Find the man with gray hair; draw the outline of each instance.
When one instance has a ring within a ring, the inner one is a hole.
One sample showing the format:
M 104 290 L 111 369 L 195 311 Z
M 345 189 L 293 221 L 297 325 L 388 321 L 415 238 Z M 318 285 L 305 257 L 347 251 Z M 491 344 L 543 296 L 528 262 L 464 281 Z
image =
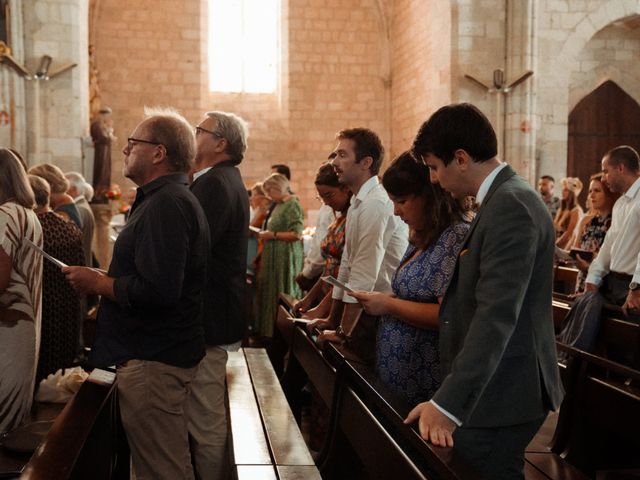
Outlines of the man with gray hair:
M 245 332 L 246 324 L 244 301 L 249 219 L 249 205 L 248 196 L 237 165 L 242 162 L 247 146 L 248 131 L 246 122 L 238 116 L 231 113 L 213 111 L 208 113 L 196 128 L 196 138 L 197 150 L 191 190 L 201 203 L 209 223 L 211 243 L 209 260 L 210 264 L 204 297 L 203 318 L 205 331 L 206 355 L 192 384 L 187 411 L 188 427 L 197 476 L 202 480 L 224 478 L 225 452 L 227 433 L 226 413 L 224 405 L 227 352 L 238 349 Z
M 86 266 L 92 266 L 92 244 L 95 227 L 95 219 L 89 203 L 93 195 L 93 189 L 91 185 L 87 183 L 83 175 L 78 172 L 66 172 L 65 176 L 69 182 L 69 187 L 67 192 L 73 199 L 79 213 L 82 225 L 83 248 Z
M 145 110 L 146 118 L 135 128 L 124 149 L 124 175 L 139 186 L 129 219 L 116 241 L 108 273 L 84 267 L 65 267 L 63 271 L 73 286 L 81 292 L 102 295 L 98 312 L 96 338 L 89 360 L 97 367 L 116 365 L 121 416 L 131 451 L 136 479 L 194 479 L 184 410 L 187 400 L 188 388 L 204 355 L 204 342 L 201 313 L 209 244 L 209 228 L 200 204 L 188 188 L 188 173 L 195 154 L 194 130 L 183 117 L 171 110 Z

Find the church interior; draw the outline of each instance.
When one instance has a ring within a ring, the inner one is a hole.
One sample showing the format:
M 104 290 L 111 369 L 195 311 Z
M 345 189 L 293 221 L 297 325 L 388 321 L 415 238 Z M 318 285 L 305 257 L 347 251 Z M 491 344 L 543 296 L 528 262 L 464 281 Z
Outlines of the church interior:
M 291 169 L 291 189 L 305 210 L 305 226 L 314 227 L 320 206 L 314 182 L 318 168 L 335 148 L 337 131 L 363 126 L 379 134 L 385 149 L 381 175 L 395 157 L 410 149 L 421 124 L 443 105 L 466 102 L 476 105 L 492 123 L 498 139 L 498 157 L 536 188 L 541 175 L 560 178 L 577 176 L 586 187 L 592 174 L 600 173 L 602 156 L 613 147 L 626 144 L 640 151 L 640 0 L 0 0 L 0 146 L 21 153 L 28 167 L 47 162 L 94 179 L 95 149 L 90 126 L 107 110 L 113 127 L 109 200 L 95 208 L 98 261 L 108 265 L 113 244 L 108 227 L 124 207 L 134 184 L 123 175 L 123 150 L 131 133 L 143 118 L 145 107 L 175 107 L 195 128 L 208 111 L 234 112 L 249 123 L 248 150 L 239 168 L 247 190 L 270 175 L 273 164 L 285 164 Z M 333 420 L 328 432 L 341 425 L 343 437 L 332 437 L 331 451 L 323 450 L 323 478 L 387 478 L 395 471 L 398 478 L 474 479 L 437 449 L 422 452 L 418 436 L 401 431 L 402 417 L 375 393 L 375 382 L 338 350 L 320 361 L 310 349 L 304 328 L 297 324 L 278 338 L 310 375 L 346 381 L 344 388 L 319 382 L 312 393 L 329 406 L 345 406 L 345 416 Z M 129 466 L 114 460 L 122 451 L 122 431 L 117 439 L 110 427 L 117 409 L 113 391 L 84 392 L 87 411 L 73 404 L 64 420 L 78 430 L 55 432 L 58 444 L 77 431 L 90 450 L 112 434 L 99 464 L 74 465 L 76 472 L 109 471 L 103 478 L 129 478 Z M 254 411 L 259 439 L 245 432 L 233 439 L 234 448 L 249 455 L 269 449 L 266 462 L 278 475 L 250 469 L 255 460 L 235 472 L 236 478 L 319 478 L 307 451 L 298 458 L 286 437 L 269 446 L 269 421 Z M 638 340 L 628 365 L 614 371 L 636 391 L 635 403 L 621 403 L 618 421 L 632 416 L 628 426 L 639 425 L 640 329 L 615 323 L 610 338 L 631 330 Z M 559 465 L 562 449 L 573 439 L 555 436 L 555 461 L 535 450 L 525 470 L 527 480 L 542 478 L 596 478 Z M 228 364 L 238 379 L 252 378 L 257 400 L 271 395 L 268 385 L 279 380 L 265 371 L 266 355 L 248 354 Z M 63 478 L 41 474 L 56 465 L 56 453 L 48 453 L 25 470 L 23 478 Z M 333 463 L 345 437 L 361 463 L 342 471 Z M 564 316 L 569 308 L 560 297 L 554 299 L 554 315 Z M 229 401 L 243 402 L 244 384 L 229 391 Z M 248 411 L 231 407 L 231 422 L 241 423 Z M 290 304 L 280 298 L 278 315 L 288 319 Z M 79 411 L 84 411 L 93 426 L 73 423 Z M 640 478 L 637 467 L 626 476 L 597 476 L 603 479 Z M 257 410 L 292 400 L 274 396 L 273 404 L 257 405 Z M 562 380 L 578 372 L 568 363 Z M 363 474 L 368 461 L 379 474 Z M 589 192 L 584 187 L 579 198 L 583 206 Z M 589 458 L 588 449 L 573 455 Z M 305 409 L 301 423 L 310 420 Z M 8 461 L 0 454 L 0 468 Z M 306 464 L 292 466 L 301 457 Z
M 491 0 L 487 2 L 430 0 L 272 0 L 278 16 L 269 25 L 274 45 L 271 92 L 212 91 L 211 78 L 235 69 L 245 47 L 241 37 L 212 39 L 209 32 L 217 1 L 196 0 L 178 3 L 169 0 L 128 2 L 115 0 L 3 0 L 3 41 L 19 68 L 12 68 L 6 56 L 0 66 L 0 144 L 20 151 L 30 165 L 50 161 L 65 170 L 78 170 L 91 177 L 92 147 L 88 126 L 102 105 L 112 108 L 115 138 L 112 154 L 113 180 L 123 191 L 131 185 L 121 175 L 123 142 L 142 116 L 144 106 L 173 106 L 194 123 L 208 110 L 234 111 L 250 122 L 249 150 L 240 170 L 248 186 L 268 175 L 270 165 L 282 163 L 291 166 L 293 188 L 307 212 L 318 208 L 312 182 L 314 173 L 333 148 L 335 132 L 353 126 L 367 126 L 380 134 L 386 149 L 386 163 L 410 147 L 419 125 L 438 107 L 454 102 L 472 102 L 488 115 L 499 135 L 500 156 L 533 184 L 539 175 L 587 177 L 597 170 L 604 151 L 620 143 L 639 147 L 637 126 L 640 119 L 640 70 L 637 66 L 640 43 L 640 6 L 636 0 Z M 55 76 L 36 75 L 44 56 L 50 56 L 50 73 L 70 64 L 76 65 Z M 228 54 L 217 57 L 211 54 L 215 44 Z

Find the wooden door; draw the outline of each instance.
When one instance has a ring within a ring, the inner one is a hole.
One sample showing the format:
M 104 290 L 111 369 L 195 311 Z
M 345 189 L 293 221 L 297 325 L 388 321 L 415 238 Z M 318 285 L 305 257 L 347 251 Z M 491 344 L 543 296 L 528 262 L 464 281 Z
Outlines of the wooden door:
M 614 82 L 607 81 L 581 100 L 569 115 L 569 125 L 567 171 L 569 176 L 579 177 L 585 185 L 579 199 L 584 208 L 590 175 L 601 171 L 601 160 L 603 155 L 612 148 L 621 145 L 630 145 L 640 152 L 640 105 Z

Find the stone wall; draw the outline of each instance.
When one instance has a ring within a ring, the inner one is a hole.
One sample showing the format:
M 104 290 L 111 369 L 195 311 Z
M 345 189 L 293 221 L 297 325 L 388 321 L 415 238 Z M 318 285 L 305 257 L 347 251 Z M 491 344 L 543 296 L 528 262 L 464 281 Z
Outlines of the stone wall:
M 636 101 L 640 101 L 637 69 L 639 50 L 632 48 L 637 44 L 640 9 L 640 0 L 572 0 L 568 2 L 547 0 L 539 2 L 537 33 L 538 51 L 536 85 L 538 128 L 537 156 L 538 172 L 551 174 L 558 178 L 566 175 L 567 140 L 568 134 L 568 114 L 578 101 L 606 80 L 612 79 L 628 92 Z
M 438 108 L 451 102 L 451 59 L 452 55 L 451 14 L 451 2 L 440 0 L 399 0 L 394 3 L 391 27 L 391 67 L 392 93 L 391 124 L 392 142 L 391 155 L 396 156 L 410 147 L 420 125 Z
M 77 63 L 76 67 L 50 79 L 24 79 L 2 67 L 3 85 L 8 85 L 10 100 L 14 106 L 12 119 L 15 128 L 4 137 L 8 144 L 23 153 L 29 163 L 50 162 L 57 164 L 64 170 L 82 170 L 84 165 L 83 152 L 83 141 L 87 138 L 89 125 L 88 110 L 88 56 L 87 49 L 88 27 L 87 19 L 88 9 L 87 2 L 82 0 L 28 0 L 11 4 L 13 15 L 12 28 L 21 35 L 18 39 L 14 34 L 16 58 L 32 73 L 36 72 L 44 55 L 53 57 L 48 73 L 53 74 L 62 66 L 69 63 Z
M 319 208 L 313 183 L 317 169 L 333 149 L 335 133 L 344 128 L 359 126 L 371 128 L 381 136 L 386 146 L 390 144 L 387 39 L 382 13 L 374 0 L 357 2 L 332 0 L 291 0 L 284 3 L 282 31 L 283 70 L 281 74 L 279 91 L 272 95 L 209 93 L 204 110 L 213 108 L 237 112 L 250 122 L 251 128 L 250 144 L 246 159 L 240 167 L 247 185 L 261 180 L 270 173 L 270 164 L 287 163 L 292 168 L 292 189 L 299 195 L 306 211 Z
M 112 107 L 118 141 L 113 151 L 114 181 L 129 185 L 121 176 L 121 146 L 141 118 L 144 105 L 173 105 L 195 124 L 207 109 L 235 110 L 251 123 L 250 149 L 241 169 L 248 185 L 265 177 L 272 163 L 288 163 L 293 169 L 293 186 L 308 210 L 318 208 L 312 181 L 316 170 L 332 148 L 335 131 L 358 125 L 373 128 L 381 135 L 390 158 L 408 147 L 419 124 L 440 106 L 451 101 L 471 101 L 480 107 L 494 123 L 500 138 L 500 154 L 532 182 L 541 172 L 561 177 L 566 173 L 567 123 L 570 110 L 582 98 L 605 80 L 613 80 L 639 101 L 640 83 L 638 68 L 640 0 L 375 0 L 282 0 L 281 52 L 282 64 L 278 91 L 271 95 L 221 94 L 207 91 L 207 0 L 188 0 L 178 3 L 171 0 L 92 0 L 92 32 L 87 32 L 88 2 L 79 0 L 12 0 L 13 15 L 18 17 L 16 56 L 33 71 L 44 53 L 54 57 L 52 69 L 65 61 L 77 62 L 80 66 L 49 82 L 25 82 L 2 66 L 0 80 L 15 115 L 11 127 L 0 127 L 0 141 L 27 152 L 31 161 L 53 161 L 66 169 L 81 166 L 81 139 L 88 134 L 87 79 L 87 37 L 94 44 L 103 104 Z M 493 71 L 503 69 L 507 84 L 529 69 L 535 74 L 510 92 L 492 93 L 463 77 L 469 73 L 491 88 Z
M 95 3 L 93 40 L 95 49 L 102 105 L 113 109 L 114 132 L 118 140 L 114 143 L 112 155 L 113 160 L 112 179 L 123 187 L 132 185 L 122 177 L 122 150 L 127 138 L 143 117 L 144 106 L 170 106 L 176 108 L 192 122 L 197 122 L 202 111 L 201 98 L 203 78 L 201 56 L 201 21 L 204 3 L 197 0 L 178 2 L 170 0 L 148 0 L 122 1 L 110 0 Z

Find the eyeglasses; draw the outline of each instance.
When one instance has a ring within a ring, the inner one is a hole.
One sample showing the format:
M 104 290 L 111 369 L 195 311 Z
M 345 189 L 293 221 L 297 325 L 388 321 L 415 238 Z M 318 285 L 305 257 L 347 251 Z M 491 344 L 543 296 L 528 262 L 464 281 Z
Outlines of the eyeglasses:
M 204 133 L 208 133 L 216 137 L 217 138 L 224 138 L 223 136 L 214 131 L 208 130 L 199 126 L 195 127 L 195 132 L 196 136 L 200 135 Z
M 128 138 L 127 139 L 127 151 L 131 151 L 134 146 L 138 143 L 142 143 L 149 144 L 157 146 L 164 145 L 162 144 L 157 142 L 130 137 Z

